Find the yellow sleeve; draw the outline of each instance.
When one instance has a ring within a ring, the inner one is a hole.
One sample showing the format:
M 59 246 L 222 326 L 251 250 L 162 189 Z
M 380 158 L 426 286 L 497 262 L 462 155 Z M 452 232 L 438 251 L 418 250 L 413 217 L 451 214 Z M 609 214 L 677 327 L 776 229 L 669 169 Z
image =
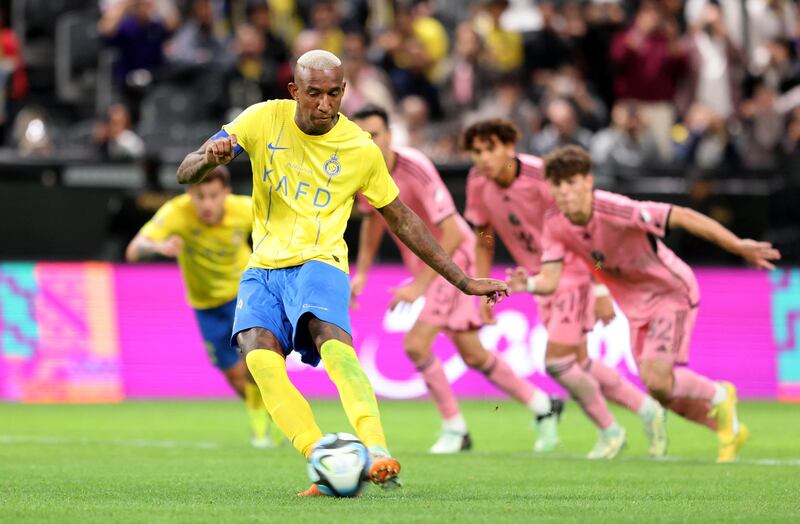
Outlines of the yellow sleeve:
M 377 145 L 370 141 L 366 147 L 364 168 L 366 172 L 363 185 L 361 186 L 360 191 L 370 204 L 376 208 L 381 208 L 387 205 L 397 198 L 399 190 L 388 170 L 384 159 Z
M 253 145 L 256 143 L 256 136 L 261 127 L 264 112 L 267 102 L 262 102 L 250 106 L 243 111 L 231 122 L 222 126 L 222 129 L 229 135 L 236 135 L 237 139 L 237 144 L 243 148 L 249 154 Z
M 140 233 L 149 238 L 155 241 L 161 241 L 178 232 L 180 216 L 176 207 L 173 201 L 169 201 L 164 204 L 150 220 L 141 228 Z

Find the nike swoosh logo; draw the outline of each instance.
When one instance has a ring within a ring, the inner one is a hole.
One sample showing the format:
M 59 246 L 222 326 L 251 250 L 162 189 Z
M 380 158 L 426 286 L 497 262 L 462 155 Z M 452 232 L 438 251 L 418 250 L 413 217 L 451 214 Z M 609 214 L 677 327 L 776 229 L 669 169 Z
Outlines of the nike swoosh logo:
M 265 168 L 263 175 L 263 179 L 261 180 L 265 182 L 268 176 L 274 169 L 272 169 L 266 170 Z
M 287 150 L 289 149 L 286 147 L 284 147 L 274 146 L 270 141 L 267 146 L 268 150 L 272 151 Z

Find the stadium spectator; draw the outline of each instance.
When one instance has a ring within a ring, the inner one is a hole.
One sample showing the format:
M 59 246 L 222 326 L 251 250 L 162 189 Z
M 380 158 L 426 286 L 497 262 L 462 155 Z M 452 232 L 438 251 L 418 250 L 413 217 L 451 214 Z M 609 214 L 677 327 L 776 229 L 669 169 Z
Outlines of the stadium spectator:
M 115 104 L 108 108 L 106 118 L 95 126 L 93 137 L 93 142 L 102 158 L 112 160 L 124 160 L 139 159 L 143 157 L 145 152 L 145 145 L 143 141 L 131 128 L 131 116 L 126 106 L 122 104 Z
M 558 71 L 539 74 L 539 80 L 542 84 L 542 93 L 540 97 L 540 106 L 546 107 L 550 101 L 561 98 L 569 101 L 575 108 L 580 125 L 594 131 L 604 127 L 608 119 L 608 111 L 602 100 L 592 92 L 578 69 L 571 65 L 564 65 Z
M 800 27 L 798 23 L 798 14 L 796 5 L 790 0 L 746 0 L 747 21 L 749 30 L 749 39 L 751 52 L 750 57 L 750 66 L 756 70 L 762 68 L 769 60 L 769 52 L 768 48 L 769 42 L 779 39 L 794 39 L 800 36 Z
M 568 40 L 559 29 L 559 14 L 554 0 L 544 0 L 538 4 L 542 22 L 541 29 L 532 33 L 524 45 L 524 69 L 528 79 L 532 74 L 542 70 L 554 70 L 572 61 L 572 50 Z
M 422 16 L 418 0 L 414 0 L 413 4 L 409 1 L 398 2 L 395 12 L 395 22 L 393 28 L 378 36 L 375 43 L 384 53 L 384 66 L 389 73 L 396 96 L 400 99 L 410 95 L 416 95 L 424 98 L 434 119 L 439 119 L 442 115 L 438 91 L 435 83 L 442 79 L 449 42 L 446 31 L 440 22 L 431 16 Z
M 176 13 L 166 18 L 159 15 L 153 0 L 121 0 L 109 6 L 104 12 L 98 24 L 98 31 L 108 44 L 118 50 L 119 55 L 114 67 L 114 83 L 118 89 L 129 92 L 131 87 L 146 85 L 152 82 L 152 76 L 164 61 L 163 45 L 180 23 Z
M 367 35 L 360 32 L 352 31 L 345 34 L 343 64 L 347 85 L 342 102 L 342 112 L 346 115 L 350 115 L 365 105 L 375 105 L 386 108 L 390 114 L 393 113 L 394 99 L 391 89 L 390 82 L 384 71 L 367 61 L 368 39 Z
M 615 69 L 615 92 L 618 98 L 630 98 L 641 102 L 641 109 L 657 143 L 663 160 L 667 161 L 671 158 L 672 148 L 671 131 L 676 115 L 674 104 L 677 86 L 686 75 L 688 65 L 687 54 L 679 39 L 677 24 L 672 20 L 666 19 L 660 6 L 652 0 L 644 0 L 640 5 L 631 28 L 617 34 L 612 43 L 611 54 Z
M 698 103 L 693 105 L 687 113 L 684 126 L 678 128 L 674 160 L 678 164 L 697 167 L 710 170 L 725 166 L 736 166 L 742 164 L 736 142 L 729 132 L 724 116 L 716 112 L 711 108 Z
M 248 3 L 247 10 L 247 19 L 250 24 L 257 29 L 262 32 L 265 42 L 265 58 L 280 64 L 286 64 L 288 68 L 289 54 L 289 50 L 284 39 L 273 30 L 273 12 L 268 2 L 261 0 Z M 287 82 L 290 77 L 291 73 L 287 77 Z
M 586 22 L 586 31 L 584 35 L 573 35 L 573 44 L 577 47 L 578 61 L 576 65 L 581 69 L 586 80 L 595 90 L 607 108 L 612 106 L 614 99 L 613 66 L 609 51 L 614 35 L 624 28 L 625 13 L 620 2 L 612 0 L 608 1 L 593 0 L 584 6 L 583 15 Z
M 310 26 L 301 33 L 302 38 L 303 33 L 313 33 L 319 43 L 319 48 L 329 51 L 337 55 L 341 55 L 344 43 L 344 34 L 339 26 L 341 19 L 341 14 L 338 3 L 333 0 L 316 0 L 311 7 L 310 16 Z
M 185 22 L 166 46 L 165 53 L 168 61 L 175 65 L 190 67 L 203 67 L 214 63 L 220 64 L 226 60 L 227 54 L 223 41 L 214 34 L 213 21 L 213 10 L 211 0 L 193 0 L 191 17 Z
M 531 149 L 534 154 L 542 156 L 557 148 L 568 145 L 579 145 L 588 149 L 591 141 L 592 133 L 588 130 L 579 126 L 575 110 L 571 103 L 564 99 L 555 99 L 548 104 L 546 113 L 548 124 L 531 141 Z
M 495 118 L 499 118 L 511 121 L 521 134 L 521 142 L 526 143 L 532 139 L 534 134 L 540 130 L 541 124 L 541 113 L 537 106 L 525 97 L 519 76 L 515 74 L 503 74 L 496 79 L 491 90 L 485 93 L 476 111 L 469 113 L 464 119 L 468 125 L 474 121 Z
M 683 16 L 689 26 L 697 25 L 702 21 L 706 8 L 710 5 L 718 6 L 732 42 L 742 50 L 745 46 L 743 15 L 743 4 L 746 3 L 741 0 L 687 0 L 684 5 Z
M 4 132 L 7 122 L 13 121 L 15 114 L 15 108 L 25 97 L 28 91 L 28 81 L 27 72 L 21 51 L 19 41 L 12 29 L 5 27 L 2 10 L 0 10 L 0 145 L 4 142 Z
M 400 101 L 400 113 L 403 119 L 392 128 L 393 132 L 397 131 L 395 138 L 397 145 L 412 147 L 420 150 L 436 162 L 444 162 L 452 160 L 457 154 L 458 122 L 431 122 L 429 108 L 423 98 L 416 96 L 409 96 Z
M 486 74 L 482 67 L 481 60 L 483 49 L 482 42 L 469 21 L 464 21 L 457 25 L 454 32 L 454 47 L 444 66 L 444 76 L 441 89 L 445 113 L 452 118 L 456 118 L 466 110 L 474 109 L 486 90 Z
M 263 57 L 265 45 L 263 34 L 251 25 L 242 25 L 236 30 L 234 45 L 235 61 L 225 73 L 223 79 L 222 103 L 227 115 L 234 116 L 250 105 L 266 100 L 278 98 L 284 98 L 284 90 L 277 85 L 279 70 L 279 65 L 272 62 L 265 61 Z
M 791 180 L 791 182 L 796 183 L 800 180 L 800 107 L 796 107 L 789 116 L 787 128 L 781 144 L 781 159 L 788 174 L 787 180 Z
M 643 119 L 636 101 L 625 100 L 617 102 L 612 111 L 612 125 L 608 128 L 600 131 L 593 136 L 591 144 L 591 156 L 598 164 L 608 168 L 620 167 L 627 168 L 637 168 L 657 164 L 659 160 L 658 151 L 654 140 Z
M 752 73 L 756 75 L 765 83 L 776 89 L 779 93 L 783 93 L 800 84 L 800 63 L 797 59 L 797 52 L 794 42 L 782 37 L 771 39 L 763 48 L 766 53 L 765 62 L 751 68 Z
M 783 136 L 785 127 L 784 117 L 776 108 L 777 91 L 772 87 L 764 83 L 758 83 L 754 88 L 752 96 L 740 105 L 740 114 L 743 126 L 743 143 L 747 145 L 743 149 L 743 160 L 746 165 L 753 168 L 765 168 L 775 166 L 777 148 Z
M 689 70 L 683 104 L 683 114 L 690 103 L 698 103 L 708 108 L 723 119 L 731 117 L 741 99 L 740 87 L 744 71 L 744 53 L 730 38 L 728 29 L 719 6 L 708 3 L 697 23 L 690 27 L 687 40 L 688 44 Z
M 482 38 L 485 46 L 486 65 L 488 69 L 503 73 L 520 69 L 524 60 L 524 52 L 522 36 L 519 32 L 504 28 L 501 23 L 501 17 L 509 5 L 508 0 L 489 0 L 484 8 L 474 19 L 473 23 L 475 29 Z

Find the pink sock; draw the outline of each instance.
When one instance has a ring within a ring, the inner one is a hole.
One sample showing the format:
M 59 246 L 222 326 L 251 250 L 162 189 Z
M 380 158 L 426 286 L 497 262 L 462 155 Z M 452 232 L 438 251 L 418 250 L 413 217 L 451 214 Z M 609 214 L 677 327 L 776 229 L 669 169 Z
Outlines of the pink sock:
M 529 404 L 535 393 L 535 389 L 530 383 L 516 375 L 510 367 L 502 358 L 490 353 L 489 357 L 481 370 L 492 383 L 511 397 L 525 405 Z
M 598 383 L 605 398 L 628 409 L 634 413 L 638 413 L 642 406 L 646 398 L 645 394 L 626 379 L 619 374 L 617 370 L 609 367 L 599 360 L 587 360 L 584 367 Z
M 614 419 L 610 412 L 602 395 L 597 381 L 578 364 L 575 356 L 547 359 L 546 366 L 548 374 L 569 391 L 571 395 L 579 404 L 588 417 L 601 429 L 606 429 L 614 423 Z
M 460 410 L 457 401 L 449 384 L 440 361 L 436 356 L 432 354 L 429 359 L 416 368 L 421 374 L 434 401 L 443 419 L 448 420 L 460 415 Z
M 715 389 L 714 382 L 707 378 L 692 371 L 685 367 L 676 367 L 672 370 L 674 379 L 673 383 L 672 396 L 675 398 L 680 398 L 697 399 L 710 401 L 714 398 Z

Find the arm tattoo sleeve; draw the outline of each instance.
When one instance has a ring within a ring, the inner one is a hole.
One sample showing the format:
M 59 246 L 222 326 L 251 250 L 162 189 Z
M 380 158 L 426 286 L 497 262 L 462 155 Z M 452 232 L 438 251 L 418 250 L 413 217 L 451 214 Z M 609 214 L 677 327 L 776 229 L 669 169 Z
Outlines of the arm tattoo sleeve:
M 419 217 L 397 198 L 392 202 L 379 210 L 385 219 L 389 227 L 400 240 L 407 246 L 422 260 L 440 274 L 449 282 L 463 291 L 468 284 L 469 279 L 440 246 L 436 239 L 427 228 Z

